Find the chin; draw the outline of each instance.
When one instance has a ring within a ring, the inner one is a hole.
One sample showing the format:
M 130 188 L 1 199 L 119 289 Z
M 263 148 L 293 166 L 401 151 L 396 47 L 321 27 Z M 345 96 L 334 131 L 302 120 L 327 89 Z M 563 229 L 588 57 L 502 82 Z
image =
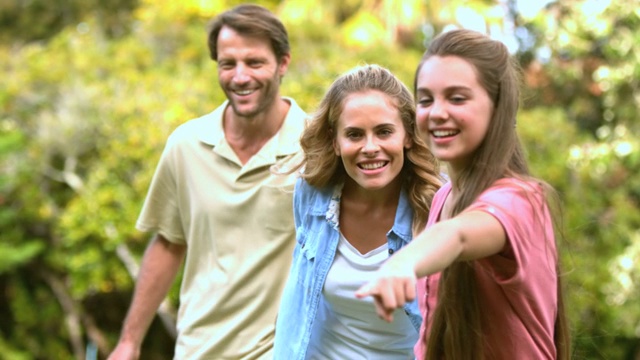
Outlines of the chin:
M 234 105 L 233 107 L 234 111 L 238 116 L 247 117 L 252 117 L 258 114 L 259 113 L 254 106 L 240 106 Z
M 370 191 L 376 191 L 381 190 L 390 185 L 390 183 L 386 183 L 382 184 L 378 183 L 370 183 L 362 184 L 363 183 L 359 184 L 363 189 Z

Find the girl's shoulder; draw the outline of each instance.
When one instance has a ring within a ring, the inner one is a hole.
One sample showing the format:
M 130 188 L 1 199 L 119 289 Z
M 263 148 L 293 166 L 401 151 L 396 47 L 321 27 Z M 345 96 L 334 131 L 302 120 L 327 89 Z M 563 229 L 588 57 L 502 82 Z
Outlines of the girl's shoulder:
M 534 179 L 524 179 L 512 177 L 504 178 L 498 180 L 481 194 L 476 201 L 476 203 L 486 203 L 500 205 L 509 208 L 521 208 L 523 207 L 538 208 L 546 203 L 545 187 L 543 183 Z
M 486 190 L 485 193 L 490 192 L 514 192 L 518 194 L 524 195 L 529 194 L 529 195 L 544 194 L 544 186 L 542 182 L 538 180 L 534 179 L 525 179 L 513 177 L 507 177 L 496 180 L 493 185 Z

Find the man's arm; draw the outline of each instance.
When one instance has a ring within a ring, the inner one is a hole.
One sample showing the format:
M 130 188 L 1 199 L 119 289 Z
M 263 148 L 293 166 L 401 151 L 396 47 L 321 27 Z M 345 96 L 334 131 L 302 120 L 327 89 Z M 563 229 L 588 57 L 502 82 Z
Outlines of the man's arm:
M 166 296 L 178 272 L 184 258 L 187 246 L 171 243 L 158 233 L 145 251 L 135 289 L 133 299 L 126 317 L 118 344 L 108 359 L 113 360 L 131 360 L 139 358 L 142 342 L 159 306 Z

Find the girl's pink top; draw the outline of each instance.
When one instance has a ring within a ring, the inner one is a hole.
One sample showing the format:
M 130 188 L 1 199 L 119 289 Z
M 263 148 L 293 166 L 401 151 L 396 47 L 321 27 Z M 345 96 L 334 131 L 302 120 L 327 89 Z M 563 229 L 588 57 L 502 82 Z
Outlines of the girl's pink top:
M 508 238 L 504 249 L 499 253 L 474 262 L 479 294 L 479 304 L 484 321 L 485 359 L 554 359 L 556 355 L 554 340 L 554 330 L 557 308 L 557 256 L 552 222 L 541 185 L 510 178 L 499 180 L 464 211 L 484 211 L 494 216 L 503 225 Z M 414 349 L 417 360 L 423 360 L 425 355 L 425 333 L 428 335 L 436 302 L 439 273 L 418 280 L 418 293 L 421 311 L 424 317 L 420 338 Z M 451 189 L 451 183 L 447 183 L 436 194 L 433 201 L 427 227 L 437 222 L 446 198 Z

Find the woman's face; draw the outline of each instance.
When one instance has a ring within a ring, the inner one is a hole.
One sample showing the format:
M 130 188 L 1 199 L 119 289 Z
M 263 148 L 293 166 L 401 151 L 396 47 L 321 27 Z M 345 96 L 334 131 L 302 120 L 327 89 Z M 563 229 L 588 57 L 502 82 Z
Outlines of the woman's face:
M 382 92 L 371 90 L 367 91 L 351 94 L 345 99 L 343 110 L 336 124 L 336 135 L 334 141 L 334 148 L 336 155 L 340 157 L 349 178 L 366 190 L 380 190 L 395 182 L 403 167 L 404 161 L 404 150 L 410 148 L 412 143 L 404 127 L 399 111 L 392 100 Z

